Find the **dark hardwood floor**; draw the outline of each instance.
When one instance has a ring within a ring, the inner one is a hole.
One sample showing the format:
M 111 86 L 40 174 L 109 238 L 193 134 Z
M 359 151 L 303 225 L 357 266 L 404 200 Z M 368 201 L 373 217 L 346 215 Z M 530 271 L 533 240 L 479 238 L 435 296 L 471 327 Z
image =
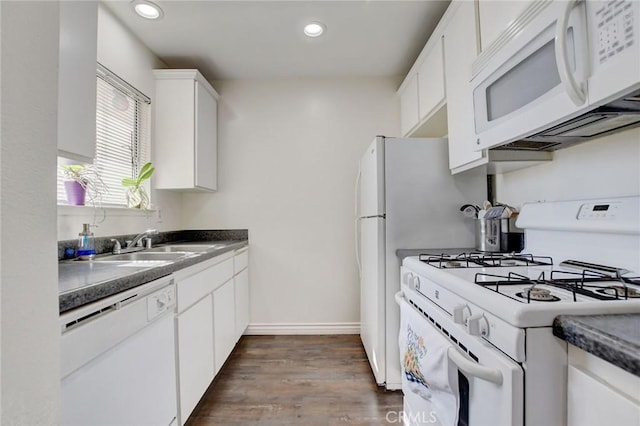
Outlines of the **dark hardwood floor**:
M 323 336 L 243 336 L 225 365 L 188 420 L 187 426 L 236 425 L 336 425 L 345 424 L 372 425 L 397 424 L 398 413 L 402 408 L 402 393 L 385 391 L 376 385 L 359 337 L 355 335 L 327 335 Z

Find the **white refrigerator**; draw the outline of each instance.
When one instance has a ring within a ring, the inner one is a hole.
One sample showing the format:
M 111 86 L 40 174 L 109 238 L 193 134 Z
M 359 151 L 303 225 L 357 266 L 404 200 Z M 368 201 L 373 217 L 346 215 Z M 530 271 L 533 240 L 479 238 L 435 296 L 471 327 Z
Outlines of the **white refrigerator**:
M 480 202 L 486 198 L 487 190 L 486 172 L 485 167 L 452 176 L 448 164 L 448 147 L 446 139 L 419 138 L 389 138 L 378 135 L 362 156 L 356 187 L 357 253 L 361 284 L 361 339 L 378 385 L 392 390 L 401 388 L 400 364 L 398 342 L 400 315 L 394 296 L 400 288 L 400 261 L 396 254 L 396 249 L 427 248 L 455 248 L 474 247 L 473 221 L 464 218 L 459 209 L 463 204 Z

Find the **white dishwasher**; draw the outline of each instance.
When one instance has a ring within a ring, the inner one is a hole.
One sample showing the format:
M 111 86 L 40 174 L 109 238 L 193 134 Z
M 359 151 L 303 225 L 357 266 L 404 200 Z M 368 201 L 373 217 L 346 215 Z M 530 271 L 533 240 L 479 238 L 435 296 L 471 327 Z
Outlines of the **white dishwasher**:
M 62 419 L 62 425 L 94 426 L 139 425 L 167 426 L 175 424 L 177 411 L 174 333 L 175 286 L 171 278 L 162 278 L 79 308 L 61 315 Z

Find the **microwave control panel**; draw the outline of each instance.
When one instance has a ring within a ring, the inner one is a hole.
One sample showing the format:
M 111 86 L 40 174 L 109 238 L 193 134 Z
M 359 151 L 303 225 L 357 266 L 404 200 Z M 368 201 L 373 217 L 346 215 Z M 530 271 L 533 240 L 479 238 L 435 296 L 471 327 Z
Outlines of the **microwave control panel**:
M 595 3 L 598 7 L 592 15 L 597 29 L 597 57 L 600 64 L 604 63 L 611 58 L 633 45 L 638 35 L 634 31 L 634 6 L 634 0 L 617 1 L 599 2 Z

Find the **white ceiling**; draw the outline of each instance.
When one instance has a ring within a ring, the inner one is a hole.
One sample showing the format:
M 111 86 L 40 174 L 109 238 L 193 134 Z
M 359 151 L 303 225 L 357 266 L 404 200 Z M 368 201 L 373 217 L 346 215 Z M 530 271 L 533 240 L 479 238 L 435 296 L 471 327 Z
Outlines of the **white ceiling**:
M 135 15 L 128 1 L 103 1 L 111 11 L 157 55 L 172 68 L 197 68 L 209 79 L 260 79 L 306 77 L 383 76 L 402 76 L 409 70 L 448 5 L 450 0 L 392 1 L 367 0 L 317 1 L 290 0 L 286 1 L 219 1 L 153 0 L 164 9 L 164 17 L 158 21 L 149 21 Z M 316 39 L 307 38 L 302 33 L 303 26 L 310 21 L 320 21 L 327 26 L 326 34 Z

